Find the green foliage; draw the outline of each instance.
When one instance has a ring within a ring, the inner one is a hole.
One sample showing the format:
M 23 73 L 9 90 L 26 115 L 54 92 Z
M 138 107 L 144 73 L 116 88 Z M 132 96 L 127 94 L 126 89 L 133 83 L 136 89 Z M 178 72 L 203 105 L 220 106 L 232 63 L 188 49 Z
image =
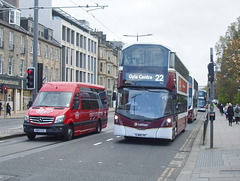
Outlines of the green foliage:
M 215 47 L 216 50 L 217 60 L 216 64 L 219 69 L 217 73 L 215 82 L 217 95 L 220 102 L 225 104 L 230 102 L 234 104 L 239 103 L 240 103 L 240 96 L 238 92 L 238 87 L 240 84 L 240 29 L 240 17 L 238 17 L 236 22 L 232 23 L 228 28 L 226 34 L 225 32 L 225 36 L 221 36 Z

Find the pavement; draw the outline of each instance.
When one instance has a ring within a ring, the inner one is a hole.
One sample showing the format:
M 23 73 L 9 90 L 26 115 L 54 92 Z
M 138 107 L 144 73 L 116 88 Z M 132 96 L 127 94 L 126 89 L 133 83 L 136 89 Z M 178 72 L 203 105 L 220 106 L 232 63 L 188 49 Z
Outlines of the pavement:
M 216 119 L 213 123 L 213 148 L 210 148 L 210 121 L 207 128 L 205 144 L 203 146 L 203 125 L 201 128 L 193 144 L 192 149 L 186 162 L 185 165 L 175 181 L 239 181 L 240 179 L 240 125 L 236 125 L 234 122 L 230 127 L 225 117 L 220 115 L 218 109 L 215 109 Z M 18 135 L 24 134 L 22 128 L 18 128 L 18 130 L 11 129 L 9 130 L 0 131 L 0 139 L 4 139 Z M 19 114 L 17 115 L 12 115 L 11 118 L 23 118 L 25 114 Z M 113 109 L 109 109 L 109 111 L 113 111 Z
M 219 111 L 216 107 L 215 111 L 216 115 L 216 119 L 213 123 L 213 137 L 212 148 L 210 148 L 210 122 L 209 122 L 206 134 L 206 138 L 205 145 L 203 145 L 203 125 L 199 132 L 193 144 L 192 149 L 186 163 L 184 167 L 178 176 L 176 181 L 239 181 L 240 179 L 240 125 L 236 125 L 235 121 L 231 127 L 226 119 L 225 115 L 221 116 Z

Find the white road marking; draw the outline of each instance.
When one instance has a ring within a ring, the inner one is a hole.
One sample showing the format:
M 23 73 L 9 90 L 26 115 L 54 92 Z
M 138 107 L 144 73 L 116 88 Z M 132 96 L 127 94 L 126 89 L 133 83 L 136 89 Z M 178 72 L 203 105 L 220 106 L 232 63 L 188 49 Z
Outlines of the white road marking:
M 111 138 L 109 139 L 105 140 L 108 142 L 113 140 L 113 138 Z
M 97 142 L 99 143 L 92 144 L 95 146 L 102 144 L 102 142 Z

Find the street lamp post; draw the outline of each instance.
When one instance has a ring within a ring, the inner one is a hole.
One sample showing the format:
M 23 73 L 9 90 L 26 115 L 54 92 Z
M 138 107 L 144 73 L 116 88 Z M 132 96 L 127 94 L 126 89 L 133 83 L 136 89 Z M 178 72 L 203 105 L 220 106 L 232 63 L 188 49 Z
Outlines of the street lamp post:
M 137 32 L 137 35 L 124 35 L 122 36 L 129 37 L 136 37 L 137 39 L 138 42 L 139 37 L 152 36 L 154 34 L 147 34 L 139 35 Z

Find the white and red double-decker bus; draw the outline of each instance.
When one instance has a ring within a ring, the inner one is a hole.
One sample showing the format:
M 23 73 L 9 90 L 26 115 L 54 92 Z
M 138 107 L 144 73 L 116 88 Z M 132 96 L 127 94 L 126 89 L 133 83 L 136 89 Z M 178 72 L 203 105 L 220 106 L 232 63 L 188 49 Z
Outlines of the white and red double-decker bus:
M 199 90 L 198 93 L 198 111 L 201 111 L 206 112 L 207 108 L 208 108 L 207 99 L 207 92 L 204 90 Z
M 198 112 L 198 98 L 197 94 L 198 90 L 198 82 L 191 76 L 189 76 L 189 92 L 188 109 L 188 121 L 191 122 L 197 118 Z
M 161 45 L 155 44 L 134 44 L 129 46 L 125 46 L 122 51 L 122 55 L 120 63 L 117 89 L 116 106 L 114 125 L 114 135 L 118 135 L 128 137 L 159 138 L 173 140 L 181 132 L 185 130 L 187 124 L 188 106 L 188 86 L 189 72 L 174 52 Z

